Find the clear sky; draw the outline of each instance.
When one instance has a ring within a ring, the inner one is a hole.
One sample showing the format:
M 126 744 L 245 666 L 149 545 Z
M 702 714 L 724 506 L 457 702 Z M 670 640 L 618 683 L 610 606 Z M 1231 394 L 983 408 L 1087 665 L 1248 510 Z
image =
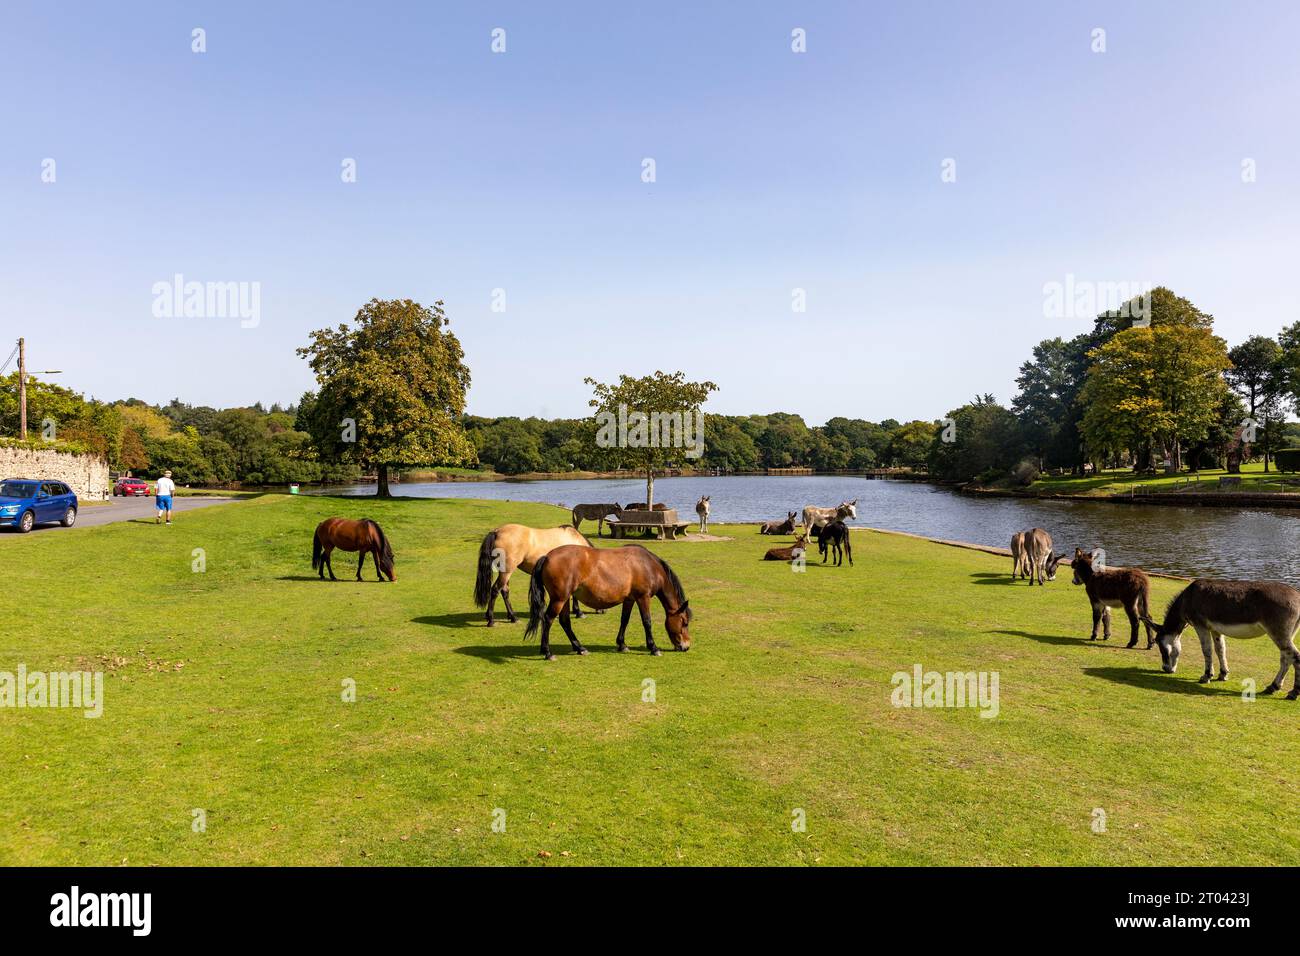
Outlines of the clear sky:
M 1291 2 L 899 3 L 35 3 L 16 0 L 0 15 L 0 357 L 25 334 L 33 370 L 63 369 L 58 381 L 94 396 L 223 406 L 295 401 L 313 380 L 294 352 L 311 329 L 348 320 L 369 297 L 443 299 L 474 376 L 468 410 L 481 415 L 586 415 L 585 377 L 677 369 L 721 385 L 709 412 L 794 411 L 815 425 L 830 416 L 932 418 L 984 391 L 1009 401 L 1017 368 L 1038 339 L 1083 331 L 1087 319 L 1045 317 L 1043 284 L 1066 279 L 1166 284 L 1213 314 L 1229 343 L 1300 320 L 1295 289 L 1300 215 L 1300 78 L 1295 51 L 1300 5 Z M 188 281 L 260 283 L 260 319 L 155 317 L 154 285 L 180 274 Z M 805 29 L 807 53 L 791 52 L 793 29 Z M 807 312 L 791 311 L 793 289 L 806 290 Z M 493 28 L 505 29 L 506 52 L 491 52 Z M 194 28 L 206 30 L 206 53 L 192 52 Z M 1256 182 L 1242 182 L 1244 159 L 1255 160 Z M 641 181 L 645 157 L 655 160 L 655 182 Z M 356 160 L 356 182 L 342 182 L 346 158 Z M 1105 29 L 1105 53 L 1094 52 L 1093 29 Z M 505 290 L 505 312 L 493 312 L 493 289 Z M 956 161 L 956 182 L 940 177 L 947 158 Z

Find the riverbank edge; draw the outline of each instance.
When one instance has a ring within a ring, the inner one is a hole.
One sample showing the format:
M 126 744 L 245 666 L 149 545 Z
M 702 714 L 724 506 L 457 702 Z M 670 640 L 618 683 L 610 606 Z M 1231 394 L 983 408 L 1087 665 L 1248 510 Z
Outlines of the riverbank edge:
M 981 552 L 1001 557 L 1010 558 L 1012 553 L 1009 548 L 1001 548 L 993 546 L 987 546 L 975 543 L 936 538 L 895 530 L 861 526 L 853 526 L 853 530 L 861 530 L 890 535 L 901 536 L 936 544 Z M 1194 580 L 1192 577 L 1148 570 L 1143 569 L 1148 576 L 1184 582 Z
M 593 472 L 535 472 L 507 475 L 493 472 L 473 475 L 441 473 L 435 469 L 427 471 L 402 472 L 399 481 L 392 483 L 521 482 L 608 480 L 645 480 L 644 472 L 615 471 Z M 887 478 L 862 471 L 826 471 L 792 475 L 758 471 L 730 472 L 726 474 L 715 474 L 707 471 L 689 472 L 656 475 L 656 480 L 684 478 L 771 477 L 858 477 L 868 480 L 906 481 L 916 483 L 937 483 L 926 474 L 889 474 Z M 355 483 L 371 483 L 372 479 Z
M 948 485 L 959 493 L 975 497 L 981 496 L 1038 500 L 1058 500 L 1129 504 L 1147 504 L 1173 506 L 1261 508 L 1274 508 L 1300 510 L 1300 495 L 1287 492 L 1199 492 L 1195 493 L 1163 492 L 1154 494 L 1132 495 L 1123 494 L 1097 495 L 1033 492 L 1008 489 L 976 488 L 964 485 Z

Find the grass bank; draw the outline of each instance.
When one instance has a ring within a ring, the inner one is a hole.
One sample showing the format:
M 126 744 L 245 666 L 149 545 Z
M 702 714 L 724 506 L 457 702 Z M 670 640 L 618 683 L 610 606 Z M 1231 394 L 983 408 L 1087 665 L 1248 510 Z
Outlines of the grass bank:
M 7 864 L 1216 864 L 1300 863 L 1300 834 L 1278 823 L 1300 784 L 1292 762 L 1300 705 L 1279 699 L 1241 700 L 1239 677 L 1266 683 L 1278 664 L 1269 641 L 1230 641 L 1231 683 L 1200 686 L 1197 645 L 1190 633 L 1180 674 L 1159 674 L 1156 654 L 1086 640 L 1090 619 L 1083 593 L 1063 578 L 1043 589 L 1008 583 L 1009 560 L 896 535 L 856 532 L 854 569 L 811 566 L 803 573 L 757 559 L 775 541 L 743 526 L 718 526 L 733 541 L 650 543 L 680 573 L 696 613 L 691 653 L 648 657 L 633 625 L 630 653 L 613 654 L 616 613 L 576 622 L 590 656 L 574 657 L 557 633 L 557 661 L 544 663 L 517 625 L 486 629 L 469 601 L 477 546 L 485 530 L 509 519 L 544 525 L 565 519 L 559 508 L 521 503 L 268 496 L 183 514 L 172 528 L 134 522 L 28 536 L 3 555 L 12 598 L 0 636 L 0 671 L 104 669 L 106 702 L 99 720 L 68 710 L 0 709 L 0 863 Z M 327 514 L 370 515 L 382 523 L 397 550 L 397 583 L 320 582 L 309 569 L 310 531 Z M 998 671 L 1001 702 L 994 720 L 971 708 L 894 708 L 891 677 L 917 664 L 934 671 Z M 1176 582 L 1156 581 L 1157 602 L 1176 592 Z M 356 702 L 341 699 L 347 681 L 356 681 Z
M 1242 466 L 1240 474 L 1231 476 L 1223 469 L 1204 469 L 1196 473 L 1184 472 L 1174 475 L 1138 475 L 1129 469 L 1110 470 L 1087 476 L 1043 476 L 1024 489 L 1003 489 L 1030 496 L 1079 496 L 1104 498 L 1118 495 L 1167 493 L 1248 494 L 1279 493 L 1300 494 L 1300 475 L 1278 472 L 1274 466 L 1265 474 L 1262 462 L 1252 462 Z M 1230 487 L 1220 487 L 1219 479 L 1224 476 L 1239 478 L 1240 483 Z

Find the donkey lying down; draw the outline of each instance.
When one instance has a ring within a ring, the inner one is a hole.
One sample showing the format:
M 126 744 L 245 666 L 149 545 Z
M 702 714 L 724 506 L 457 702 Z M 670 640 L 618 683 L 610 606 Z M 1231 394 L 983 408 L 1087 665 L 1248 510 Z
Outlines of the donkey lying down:
M 1256 637 L 1267 633 L 1280 651 L 1281 667 L 1275 678 L 1261 693 L 1270 694 L 1280 689 L 1289 668 L 1294 668 L 1295 679 L 1287 700 L 1300 699 L 1300 653 L 1293 639 L 1300 626 L 1300 590 L 1279 582 L 1223 581 L 1196 579 L 1169 604 L 1164 622 L 1158 626 L 1155 640 L 1162 656 L 1162 669 L 1167 673 L 1175 673 L 1181 652 L 1181 634 L 1189 624 L 1199 637 L 1206 667 L 1199 681 L 1204 684 L 1211 679 L 1213 661 L 1212 650 L 1217 655 L 1220 667 L 1218 681 L 1228 677 L 1225 637 Z

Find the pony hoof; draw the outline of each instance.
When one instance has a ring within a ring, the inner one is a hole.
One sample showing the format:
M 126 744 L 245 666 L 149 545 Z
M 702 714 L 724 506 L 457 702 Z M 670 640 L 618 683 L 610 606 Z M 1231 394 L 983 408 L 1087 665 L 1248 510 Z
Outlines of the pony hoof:
M 513 616 L 508 618 L 508 623 L 513 624 L 518 623 L 518 618 Z
M 556 659 L 554 654 L 546 654 L 543 658 L 547 661 L 553 661 Z
M 581 656 L 585 656 L 590 652 L 585 648 L 581 648 L 576 651 L 576 653 Z
M 1131 649 L 1136 647 L 1136 642 L 1131 642 L 1125 645 L 1126 649 Z
M 1216 679 L 1217 681 L 1221 682 L 1226 680 L 1228 676 L 1228 672 L 1223 670 Z
M 617 645 L 617 653 L 626 653 L 627 649 L 626 645 Z
M 663 654 L 657 647 L 650 652 L 652 656 L 660 656 Z
M 1300 699 L 1300 688 L 1293 688 L 1287 695 L 1286 700 L 1295 700 Z
M 1198 680 L 1198 684 L 1204 684 L 1210 682 L 1211 678 L 1211 674 L 1207 672 L 1202 675 Z
M 487 620 L 485 626 L 490 628 L 494 626 L 494 621 L 490 620 Z
M 1269 695 L 1274 693 L 1280 689 L 1280 685 L 1270 684 L 1259 692 L 1262 695 Z

